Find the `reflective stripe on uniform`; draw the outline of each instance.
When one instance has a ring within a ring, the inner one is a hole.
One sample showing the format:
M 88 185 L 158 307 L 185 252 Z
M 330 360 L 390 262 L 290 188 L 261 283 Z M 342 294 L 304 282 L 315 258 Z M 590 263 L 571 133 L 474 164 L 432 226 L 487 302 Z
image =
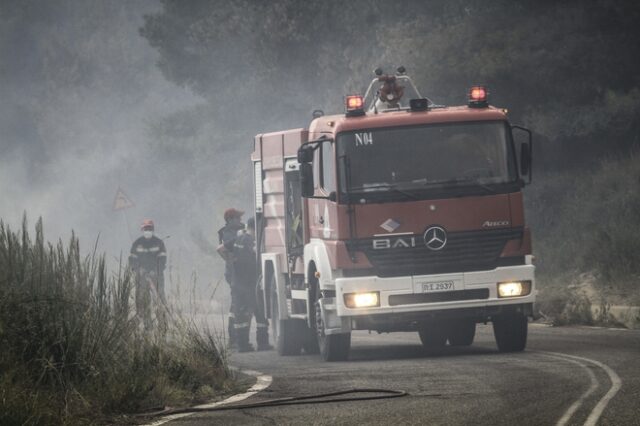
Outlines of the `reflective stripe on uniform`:
M 237 323 L 233 325 L 235 329 L 247 328 L 251 325 L 248 323 Z
M 257 328 L 268 328 L 268 324 L 264 323 L 257 323 Z

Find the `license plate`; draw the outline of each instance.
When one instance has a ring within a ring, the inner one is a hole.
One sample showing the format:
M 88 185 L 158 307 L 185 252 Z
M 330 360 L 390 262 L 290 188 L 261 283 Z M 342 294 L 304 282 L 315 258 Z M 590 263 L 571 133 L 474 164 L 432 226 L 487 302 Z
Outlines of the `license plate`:
M 434 292 L 451 290 L 455 290 L 455 284 L 453 280 L 448 280 L 450 281 L 428 282 L 422 283 L 422 292 Z

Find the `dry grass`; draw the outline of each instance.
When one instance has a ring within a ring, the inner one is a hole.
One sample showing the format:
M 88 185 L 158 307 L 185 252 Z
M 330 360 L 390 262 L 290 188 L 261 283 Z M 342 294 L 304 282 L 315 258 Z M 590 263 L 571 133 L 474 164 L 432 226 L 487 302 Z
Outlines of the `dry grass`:
M 183 405 L 207 399 L 230 390 L 234 385 L 227 369 L 225 355 L 220 351 L 217 338 L 210 330 L 173 311 L 167 334 L 143 331 L 131 309 L 132 281 L 130 274 L 122 266 L 115 276 L 108 276 L 103 257 L 95 253 L 82 257 L 77 239 L 73 235 L 67 245 L 59 242 L 55 245 L 44 242 L 41 220 L 36 225 L 35 240 L 31 240 L 25 219 L 21 232 L 13 232 L 0 222 L 0 369 L 0 424 L 84 424 L 101 423 L 119 414 L 137 412 L 166 405 Z

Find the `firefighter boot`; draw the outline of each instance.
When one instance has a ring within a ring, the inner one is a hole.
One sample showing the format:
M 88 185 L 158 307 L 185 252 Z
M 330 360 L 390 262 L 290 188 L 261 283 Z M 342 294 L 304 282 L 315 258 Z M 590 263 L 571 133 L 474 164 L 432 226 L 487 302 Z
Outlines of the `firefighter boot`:
M 256 334 L 257 350 L 262 351 L 272 350 L 273 346 L 269 344 L 268 327 L 268 323 L 263 323 L 257 322 Z
M 233 314 L 231 313 L 228 318 L 228 331 L 229 341 L 228 339 L 229 348 L 236 348 L 237 346 L 237 335 L 235 327 L 235 319 Z
M 249 341 L 249 327 L 244 327 L 240 328 L 236 328 L 236 334 L 237 340 L 238 352 L 250 352 L 254 351 L 254 348 Z

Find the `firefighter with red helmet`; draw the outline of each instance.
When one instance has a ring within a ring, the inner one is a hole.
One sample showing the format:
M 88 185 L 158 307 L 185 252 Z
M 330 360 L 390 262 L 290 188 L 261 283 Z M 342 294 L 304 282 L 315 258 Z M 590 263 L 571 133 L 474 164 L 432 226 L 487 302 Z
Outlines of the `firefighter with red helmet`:
M 164 242 L 154 235 L 154 222 L 150 219 L 145 219 L 141 225 L 142 236 L 135 240 L 131 248 L 129 258 L 129 264 L 135 275 L 135 284 L 136 314 L 143 319 L 145 329 L 149 330 L 152 326 L 151 313 L 153 298 L 158 302 L 156 317 L 161 326 L 166 326 L 164 314 L 166 303 L 164 288 L 164 272 L 167 256 Z
M 225 277 L 230 286 L 231 300 L 228 328 L 230 345 L 237 347 L 240 352 L 253 351 L 253 347 L 249 342 L 249 333 L 252 316 L 256 316 L 256 338 L 258 350 L 267 350 L 272 349 L 268 340 L 268 323 L 257 306 L 256 289 L 258 278 L 258 272 L 255 245 L 255 222 L 253 218 L 249 219 L 246 229 L 241 219 L 244 212 L 230 207 L 224 214 L 226 225 L 219 230 L 220 245 L 218 251 L 225 261 Z
M 230 287 L 231 299 L 228 321 L 229 346 L 235 347 L 237 343 L 235 328 L 235 294 L 233 284 L 234 284 L 235 272 L 234 264 L 235 260 L 233 251 L 236 239 L 238 235 L 244 228 L 242 220 L 243 211 L 233 208 L 228 208 L 224 213 L 225 226 L 218 230 L 219 246 L 217 250 L 218 254 L 225 260 L 225 270 L 224 275 L 226 280 Z

